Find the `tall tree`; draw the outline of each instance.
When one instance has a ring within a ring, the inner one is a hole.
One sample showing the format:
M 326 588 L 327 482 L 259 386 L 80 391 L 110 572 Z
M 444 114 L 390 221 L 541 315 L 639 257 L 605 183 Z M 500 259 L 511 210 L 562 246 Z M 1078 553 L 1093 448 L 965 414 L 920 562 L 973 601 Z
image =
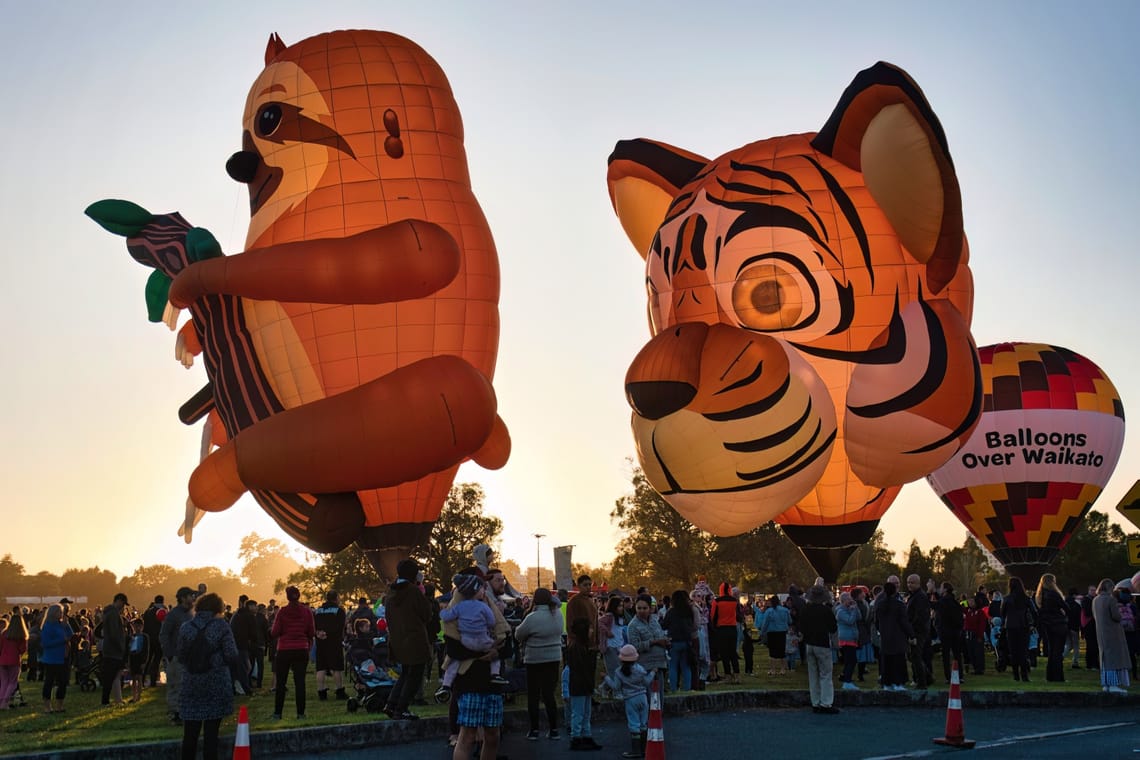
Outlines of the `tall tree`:
M 241 575 L 247 585 L 243 593 L 252 598 L 261 601 L 272 597 L 279 582 L 285 580 L 292 574 L 302 569 L 302 564 L 291 556 L 289 547 L 283 542 L 275 538 L 262 538 L 255 532 L 249 534 L 242 539 L 239 551 L 239 557 L 243 562 Z
M 115 574 L 108 570 L 102 570 L 97 566 L 92 568 L 83 569 L 69 568 L 59 578 L 59 593 L 73 597 L 86 597 L 89 606 L 110 604 L 114 595 L 118 590 L 118 584 Z
M 905 564 L 900 575 L 900 581 L 905 584 L 906 578 L 916 573 L 924 584 L 926 580 L 935 577 L 935 567 L 929 557 L 925 555 L 919 546 L 917 540 L 912 540 Z
M 286 580 L 275 584 L 275 593 L 280 593 L 288 585 L 296 585 L 301 592 L 302 599 L 312 602 L 321 602 L 328 591 L 336 590 L 345 598 L 364 596 L 371 598 L 382 596 L 383 583 L 378 577 L 366 555 L 357 545 L 353 544 L 338 553 L 321 555 L 319 564 L 311 567 L 304 567 L 288 576 Z
M 1140 537 L 1140 533 L 1126 533 L 1119 525 L 1109 522 L 1107 513 L 1091 510 L 1052 563 L 1049 571 L 1055 575 L 1063 588 L 1076 587 L 1083 593 L 1087 585 L 1094 585 L 1104 578 L 1119 580 L 1131 576 L 1136 570 L 1128 565 L 1127 548 L 1127 539 Z
M 513 588 L 520 591 L 526 587 L 524 583 L 525 577 L 523 571 L 515 560 L 509 559 L 498 559 L 497 565 Z
M 485 495 L 482 487 L 476 483 L 461 483 L 453 486 L 433 527 L 427 545 L 418 548 L 412 555 L 422 564 L 426 579 L 435 581 L 441 590 L 450 589 L 453 575 L 473 563 L 472 553 L 476 546 L 483 543 L 494 546 L 498 542 L 503 526 L 501 519 L 483 514 Z
M 815 578 L 815 572 L 802 553 L 787 537 L 778 525 L 770 521 L 746 533 L 730 537 L 712 537 L 706 576 L 715 589 L 718 581 L 726 581 L 745 590 L 769 594 L 783 592 L 793 582 L 804 588 Z
M 14 561 L 11 554 L 5 554 L 0 560 L 0 600 L 7 596 L 31 596 L 22 587 L 21 583 L 24 577 L 24 566 Z
M 902 570 L 894 560 L 894 554 L 885 544 L 885 538 L 882 530 L 876 530 L 870 541 L 858 548 L 847 562 L 844 571 L 840 575 L 838 581 L 840 585 L 864 585 L 871 589 L 874 585 L 884 583 L 887 577 L 894 575 L 901 575 Z M 912 550 L 917 545 L 912 543 Z
M 633 492 L 617 499 L 611 518 L 625 534 L 617 547 L 613 568 L 616 583 L 635 588 L 640 585 L 661 588 L 690 587 L 697 575 L 707 571 L 711 538 L 682 517 L 652 488 L 640 467 L 635 467 L 632 476 Z

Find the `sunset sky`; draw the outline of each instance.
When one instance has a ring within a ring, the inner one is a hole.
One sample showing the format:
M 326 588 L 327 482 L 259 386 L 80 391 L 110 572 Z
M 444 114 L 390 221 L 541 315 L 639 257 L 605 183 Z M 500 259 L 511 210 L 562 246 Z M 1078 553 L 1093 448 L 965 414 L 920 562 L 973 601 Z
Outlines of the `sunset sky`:
M 921 85 L 945 129 L 961 185 L 976 291 L 973 332 L 979 346 L 1013 339 L 1066 346 L 1094 360 L 1115 382 L 1127 411 L 1140 410 L 1137 294 L 1140 287 L 1140 60 L 1135 45 L 1140 3 L 1099 3 L 757 3 L 291 2 L 270 3 L 5 3 L 0 35 L 3 168 L 0 176 L 0 298 L 3 494 L 0 549 L 32 572 L 98 565 L 122 575 L 152 563 L 238 568 L 237 543 L 250 532 L 285 538 L 248 496 L 227 512 L 206 517 L 189 546 L 177 536 L 189 474 L 198 460 L 199 431 L 177 422 L 177 408 L 206 382 L 201 365 L 185 371 L 174 359 L 174 334 L 147 321 L 143 291 L 149 271 L 129 259 L 122 242 L 83 217 L 83 208 L 102 197 L 128 198 L 156 212 L 175 210 L 214 232 L 228 253 L 242 250 L 248 219 L 247 189 L 225 176 L 224 161 L 240 146 L 242 109 L 272 31 L 289 43 L 335 28 L 373 28 L 397 32 L 421 44 L 446 71 L 463 115 L 472 183 L 496 239 L 502 273 L 501 334 L 496 391 L 515 446 L 510 463 L 495 473 L 465 464 L 458 479 L 484 485 L 488 511 L 505 520 L 501 554 L 532 566 L 540 533 L 543 566 L 552 566 L 551 546 L 573 544 L 575 560 L 597 565 L 612 560 L 617 534 L 608 514 L 630 485 L 633 446 L 622 382 L 629 363 L 647 338 L 642 264 L 613 215 L 605 188 L 606 159 L 618 139 L 650 136 L 710 157 L 767 136 L 818 130 L 855 73 L 881 59 L 900 65 Z M 967 533 L 922 481 L 908 485 L 882 522 L 888 545 L 902 553 L 915 537 L 923 547 L 960 545 Z M 1140 474 L 1140 441 L 1131 429 L 1118 468 L 1095 508 L 1110 512 Z

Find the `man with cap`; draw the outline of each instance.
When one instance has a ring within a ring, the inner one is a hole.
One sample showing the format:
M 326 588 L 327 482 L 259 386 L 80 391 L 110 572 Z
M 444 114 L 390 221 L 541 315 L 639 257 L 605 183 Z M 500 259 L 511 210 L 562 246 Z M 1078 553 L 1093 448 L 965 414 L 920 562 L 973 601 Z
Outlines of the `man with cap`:
M 166 662 L 166 700 L 168 707 L 168 716 L 173 723 L 180 724 L 179 704 L 182 675 L 182 668 L 177 658 L 177 642 L 180 629 L 183 624 L 190 621 L 193 616 L 192 610 L 196 597 L 195 591 L 185 586 L 178 589 L 176 596 L 177 603 L 167 614 L 162 622 L 159 635 L 161 650 Z
M 414 720 L 419 718 L 407 709 L 423 682 L 426 666 L 433 654 L 433 648 L 426 628 L 432 617 L 432 607 L 416 581 L 420 568 L 417 562 L 409 558 L 397 563 L 397 579 L 389 588 L 384 600 L 385 616 L 388 627 L 390 656 L 401 665 L 400 676 L 392 688 L 383 711 L 389 718 L 397 720 Z

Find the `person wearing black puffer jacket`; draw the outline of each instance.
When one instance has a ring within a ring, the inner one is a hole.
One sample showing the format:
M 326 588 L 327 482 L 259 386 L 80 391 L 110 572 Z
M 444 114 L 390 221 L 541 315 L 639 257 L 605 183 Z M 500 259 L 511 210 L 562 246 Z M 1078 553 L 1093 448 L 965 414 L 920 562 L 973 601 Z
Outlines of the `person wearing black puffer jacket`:
M 958 662 L 960 679 L 965 673 L 965 661 L 962 655 L 964 612 L 955 595 L 953 587 L 949 582 L 943 582 L 935 608 L 939 636 L 941 643 L 942 660 L 946 682 L 950 684 L 952 660 Z
M 1047 658 L 1046 681 L 1061 682 L 1065 681 L 1063 668 L 1065 643 L 1069 633 L 1068 609 L 1059 589 L 1054 574 L 1046 573 L 1040 577 L 1035 598 L 1038 614 L 1038 630 L 1044 641 Z

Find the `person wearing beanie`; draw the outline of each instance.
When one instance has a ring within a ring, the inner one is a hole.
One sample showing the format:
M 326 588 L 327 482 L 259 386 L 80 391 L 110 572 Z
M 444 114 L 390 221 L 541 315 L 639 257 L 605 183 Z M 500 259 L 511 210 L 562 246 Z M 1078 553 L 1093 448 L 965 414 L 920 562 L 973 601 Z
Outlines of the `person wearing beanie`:
M 644 756 L 647 733 L 647 725 L 649 708 L 647 691 L 652 684 L 654 676 L 638 663 L 639 654 L 635 646 L 627 644 L 621 648 L 618 655 L 620 666 L 604 677 L 604 684 L 611 689 L 615 697 L 620 698 L 624 701 L 627 725 L 631 741 L 631 750 L 622 753 L 622 758 L 639 758 Z
M 401 665 L 400 675 L 390 692 L 383 712 L 390 718 L 396 720 L 414 720 L 419 718 L 407 709 L 424 679 L 426 666 L 433 654 L 427 627 L 433 616 L 431 604 L 416 582 L 421 567 L 410 558 L 397 563 L 397 579 L 389 588 L 384 598 L 385 616 L 388 625 L 390 657 Z
M 809 690 L 813 712 L 825 714 L 835 714 L 840 711 L 834 705 L 834 688 L 832 678 L 833 660 L 830 642 L 831 634 L 837 633 L 837 618 L 831 607 L 831 595 L 825 586 L 812 584 L 807 594 L 807 603 L 799 616 L 798 626 L 803 638 L 807 655 Z
M 311 609 L 300 602 L 300 590 L 295 586 L 288 586 L 286 590 L 287 604 L 276 613 L 271 631 L 271 637 L 276 640 L 276 653 L 274 665 L 276 675 L 274 720 L 281 720 L 287 686 L 287 674 L 291 671 L 293 675 L 296 711 L 299 719 L 305 718 L 306 700 L 305 679 L 310 650 L 316 637 L 314 616 Z
M 451 687 L 463 661 L 484 655 L 495 648 L 495 615 L 486 599 L 487 584 L 475 574 L 458 574 L 453 577 L 454 594 L 462 599 L 439 612 L 441 623 L 456 622 L 460 642 L 469 652 L 463 654 L 472 656 L 463 658 L 449 654 L 441 679 L 441 684 L 435 695 L 438 702 L 446 702 L 450 697 Z M 491 665 L 492 684 L 501 686 L 509 684 L 499 676 L 500 661 L 496 659 Z M 448 649 L 455 652 L 452 644 Z

